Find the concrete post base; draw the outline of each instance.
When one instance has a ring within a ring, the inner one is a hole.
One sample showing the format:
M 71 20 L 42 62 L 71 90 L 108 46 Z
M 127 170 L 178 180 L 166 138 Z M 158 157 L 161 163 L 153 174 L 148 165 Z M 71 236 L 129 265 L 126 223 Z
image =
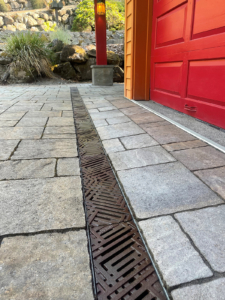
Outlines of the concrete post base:
M 113 70 L 114 66 L 112 65 L 93 65 L 91 66 L 92 72 L 92 84 L 95 86 L 112 86 L 113 84 Z

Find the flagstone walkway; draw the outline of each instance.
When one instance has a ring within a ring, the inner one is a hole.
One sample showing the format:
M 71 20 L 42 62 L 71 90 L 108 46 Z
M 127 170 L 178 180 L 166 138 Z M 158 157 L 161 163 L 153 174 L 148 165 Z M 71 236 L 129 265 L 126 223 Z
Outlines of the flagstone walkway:
M 26 300 L 31 299 L 93 300 L 91 277 L 81 185 L 79 163 L 69 86 L 8 86 L 0 88 L 0 287 L 0 299 Z M 154 114 L 123 97 L 123 85 L 102 88 L 93 87 L 89 84 L 76 84 L 90 114 L 124 191 L 166 287 L 174 300 L 225 300 L 225 154 L 208 145 Z
M 212 147 L 154 114 L 123 97 L 123 88 L 95 88 L 86 86 L 78 88 L 100 136 L 103 144 L 115 170 L 141 229 L 160 273 L 167 288 L 171 293 L 173 300 L 225 300 L 225 294 L 225 154 Z M 214 129 L 218 140 L 218 130 Z
M 81 187 L 79 161 L 77 154 L 76 140 L 70 96 L 70 91 L 68 87 L 44 87 L 11 86 L 7 87 L 0 87 L 0 215 L 0 300 L 12 300 L 42 299 L 89 300 L 93 299 L 91 276 L 88 251 L 85 220 Z

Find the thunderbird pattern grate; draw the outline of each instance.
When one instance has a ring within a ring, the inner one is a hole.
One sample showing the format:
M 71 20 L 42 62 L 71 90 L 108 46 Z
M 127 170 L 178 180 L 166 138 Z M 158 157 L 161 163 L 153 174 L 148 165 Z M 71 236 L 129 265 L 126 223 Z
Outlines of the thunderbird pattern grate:
M 133 220 L 109 162 L 88 112 L 79 93 L 77 88 L 72 88 L 71 92 L 80 161 L 87 223 L 90 240 L 90 244 L 96 290 L 96 299 L 101 300 L 143 300 L 163 300 L 167 299 L 136 226 Z

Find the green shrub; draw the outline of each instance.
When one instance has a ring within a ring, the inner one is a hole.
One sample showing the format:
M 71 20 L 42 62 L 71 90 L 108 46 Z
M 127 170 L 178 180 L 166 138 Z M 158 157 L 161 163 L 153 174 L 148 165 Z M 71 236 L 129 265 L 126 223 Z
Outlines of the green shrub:
M 31 0 L 31 4 L 34 9 L 40 9 L 46 7 L 47 7 L 46 2 L 45 0 Z
M 66 30 L 62 27 L 58 27 L 53 31 L 49 32 L 49 37 L 52 42 L 55 39 L 57 39 L 61 41 L 65 44 L 69 44 L 72 37 L 72 35 L 70 31 Z
M 51 66 L 49 58 L 51 53 L 47 46 L 46 41 L 36 33 L 26 32 L 28 33 L 18 33 L 9 37 L 7 40 L 6 49 L 6 53 L 13 58 L 13 64 L 20 69 L 29 71 L 34 77 L 35 72 L 40 76 L 43 74 L 51 78 L 53 77 L 51 70 Z
M 0 12 L 7 12 L 8 10 L 6 5 L 4 1 L 5 0 L 0 0 Z
M 73 22 L 72 30 L 75 31 L 82 31 L 88 28 L 90 26 L 93 32 L 95 29 L 95 22 L 94 5 L 93 0 L 83 0 L 77 7 L 76 11 L 76 15 Z M 114 1 L 106 1 L 106 13 L 107 29 L 113 30 L 119 30 L 124 28 L 125 19 L 124 12 L 124 6 L 122 2 Z

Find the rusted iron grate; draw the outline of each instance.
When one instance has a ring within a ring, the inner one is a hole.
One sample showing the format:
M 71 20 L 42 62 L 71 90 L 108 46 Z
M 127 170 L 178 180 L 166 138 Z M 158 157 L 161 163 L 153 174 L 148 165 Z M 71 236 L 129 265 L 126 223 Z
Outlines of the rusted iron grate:
M 72 87 L 71 92 L 80 161 L 87 223 L 90 240 L 91 250 L 96 290 L 96 299 L 101 300 L 143 300 L 163 300 L 167 299 L 136 226 L 133 221 L 125 200 L 113 172 L 98 135 L 77 89 Z

